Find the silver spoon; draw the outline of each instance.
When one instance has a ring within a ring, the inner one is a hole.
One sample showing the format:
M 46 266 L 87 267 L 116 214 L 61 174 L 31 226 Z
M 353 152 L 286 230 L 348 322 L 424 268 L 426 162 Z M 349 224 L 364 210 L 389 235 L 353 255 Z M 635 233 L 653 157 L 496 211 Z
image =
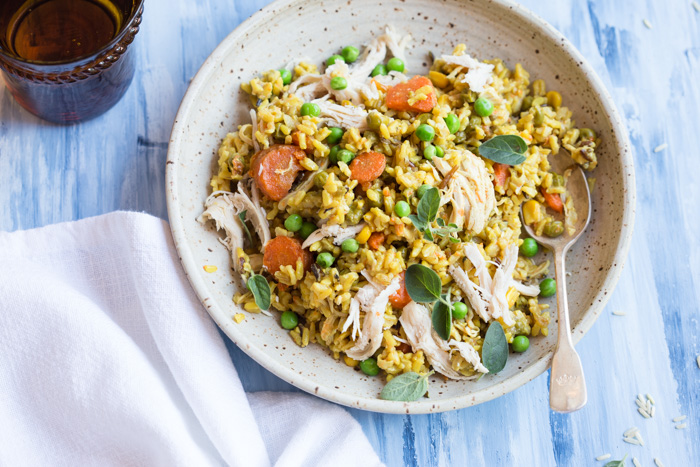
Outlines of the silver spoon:
M 566 287 L 565 256 L 569 249 L 583 233 L 590 221 L 591 205 L 589 188 L 582 168 L 575 166 L 567 180 L 567 190 L 574 202 L 577 218 L 574 235 L 568 235 L 566 231 L 557 238 L 537 236 L 533 230 L 523 222 L 527 233 L 539 243 L 549 248 L 554 256 L 558 318 L 558 330 L 557 343 L 552 362 L 550 381 L 550 409 L 561 412 L 572 412 L 580 409 L 587 403 L 587 393 L 581 360 L 573 345 L 571 334 Z M 570 163 L 571 159 L 565 153 L 552 158 L 554 164 Z

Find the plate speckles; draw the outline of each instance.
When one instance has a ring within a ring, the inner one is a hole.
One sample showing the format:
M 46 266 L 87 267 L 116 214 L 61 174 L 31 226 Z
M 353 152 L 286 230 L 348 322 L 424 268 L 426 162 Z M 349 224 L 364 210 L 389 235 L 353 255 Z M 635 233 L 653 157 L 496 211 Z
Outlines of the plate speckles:
M 216 264 L 230 264 L 229 256 L 213 231 L 196 222 L 208 192 L 215 149 L 229 130 L 248 119 L 248 101 L 239 84 L 268 69 L 276 68 L 301 55 L 309 55 L 320 63 L 329 52 L 349 43 L 361 44 L 386 23 L 387 10 L 391 10 L 391 22 L 398 30 L 410 30 L 416 47 L 408 53 L 409 74 L 423 73 L 422 59 L 428 51 L 449 52 L 457 42 L 466 42 L 469 52 L 482 59 L 500 57 L 511 67 L 520 61 L 534 79 L 541 77 L 567 97 L 565 104 L 571 108 L 580 126 L 596 128 L 603 137 L 600 164 L 593 176 L 608 183 L 595 185 L 593 204 L 606 207 L 595 212 L 594 222 L 566 259 L 572 271 L 578 272 L 576 284 L 569 278 L 569 301 L 576 342 L 593 325 L 619 276 L 629 245 L 634 216 L 634 174 L 627 136 L 612 100 L 589 65 L 562 35 L 521 7 L 494 1 L 478 0 L 468 3 L 451 0 L 436 4 L 428 0 L 416 0 L 396 10 L 368 0 L 345 1 L 331 0 L 320 6 L 296 0 L 281 0 L 261 10 L 231 33 L 208 58 L 192 82 L 181 105 L 171 137 L 166 167 L 168 211 L 175 243 L 190 282 L 201 300 L 208 300 L 208 312 L 233 341 L 266 369 L 301 389 L 338 403 L 367 410 L 397 413 L 421 413 L 445 411 L 481 403 L 504 394 L 533 379 L 548 367 L 555 341 L 555 326 L 550 326 L 550 337 L 533 339 L 529 352 L 510 356 L 506 368 L 498 374 L 475 382 L 431 380 L 431 397 L 406 405 L 376 398 L 384 383 L 380 378 L 358 378 L 353 369 L 333 359 L 323 348 L 312 344 L 301 351 L 271 352 L 282 343 L 293 343 L 272 317 L 246 314 L 246 328 L 229 325 L 232 315 L 240 311 L 231 301 L 232 283 L 211 284 L 199 270 L 204 258 Z M 432 19 L 447 26 L 442 41 L 435 41 L 435 30 L 429 22 L 411 20 L 423 11 L 430 11 Z M 290 39 L 275 42 L 274 62 L 269 61 L 270 33 L 267 28 L 281 14 L 286 20 L 276 24 L 274 35 Z M 361 28 L 347 19 L 357 10 L 365 11 Z M 322 51 L 318 53 L 300 53 L 295 43 Z M 324 22 L 311 21 L 325 8 Z M 243 70 L 235 80 L 226 70 Z M 449 22 L 456 17 L 462 18 L 458 24 Z M 324 27 L 333 31 L 333 36 L 323 32 Z

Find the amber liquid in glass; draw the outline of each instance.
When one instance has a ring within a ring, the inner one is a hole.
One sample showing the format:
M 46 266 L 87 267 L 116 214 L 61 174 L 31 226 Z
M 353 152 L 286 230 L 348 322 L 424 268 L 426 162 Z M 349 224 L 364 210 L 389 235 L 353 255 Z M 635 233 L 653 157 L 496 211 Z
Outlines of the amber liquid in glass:
M 126 34 L 125 28 L 133 27 L 135 10 L 141 6 L 142 0 L 0 0 L 0 52 L 6 56 L 0 66 L 8 70 L 5 76 L 6 83 L 19 103 L 33 113 L 43 118 L 60 123 L 69 123 L 88 119 L 98 115 L 116 103 L 130 83 L 133 76 L 133 64 L 130 55 L 126 53 L 126 43 L 123 48 L 110 43 Z M 136 23 L 137 32 L 140 15 Z

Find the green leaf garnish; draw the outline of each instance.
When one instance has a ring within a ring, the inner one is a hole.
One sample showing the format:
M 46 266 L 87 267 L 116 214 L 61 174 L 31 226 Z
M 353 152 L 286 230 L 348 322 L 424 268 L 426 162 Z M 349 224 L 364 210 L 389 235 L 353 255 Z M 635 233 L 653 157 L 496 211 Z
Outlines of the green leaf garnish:
M 412 214 L 408 216 L 411 221 L 417 230 L 423 233 L 426 239 L 430 241 L 434 241 L 434 236 L 445 236 L 450 237 L 450 241 L 457 242 L 461 241 L 457 238 L 451 237 L 451 233 L 461 230 L 455 225 L 445 226 L 445 220 L 437 217 L 440 205 L 440 197 L 439 190 L 434 187 L 429 188 L 420 200 L 417 207 L 417 215 Z M 437 222 L 438 228 L 431 227 L 431 222 Z
M 246 220 L 247 210 L 245 210 L 238 214 L 238 215 L 245 233 L 251 245 L 253 244 L 253 241 L 251 233 L 246 223 Z
M 485 336 L 482 348 L 482 359 L 484 366 L 488 369 L 490 373 L 496 373 L 500 371 L 505 367 L 508 356 L 508 343 L 502 325 L 497 321 L 493 321 L 489 327 Z
M 386 384 L 379 397 L 384 400 L 397 401 L 414 401 L 419 399 L 427 393 L 428 387 L 428 377 L 433 373 L 432 371 L 422 376 L 414 372 L 407 372 L 394 378 Z
M 271 304 L 271 291 L 267 280 L 261 275 L 255 275 L 255 274 L 250 277 L 246 283 L 247 288 L 250 290 L 254 297 L 255 302 L 258 307 L 263 310 L 268 310 Z
M 439 190 L 434 187 L 430 187 L 424 194 L 417 206 L 417 210 L 418 218 L 427 223 L 431 223 L 436 219 L 440 203 L 440 197 Z
M 452 326 L 452 308 L 442 301 L 437 301 L 434 305 L 431 318 L 433 327 L 438 335 L 444 340 L 447 341 L 450 337 Z
M 408 216 L 411 221 L 418 230 L 421 231 L 425 230 L 427 227 L 427 223 L 423 220 L 418 217 L 418 216 L 412 214 Z
M 509 165 L 516 165 L 520 164 L 526 160 L 527 143 L 523 138 L 517 135 L 498 135 L 490 139 L 479 146 L 478 151 L 481 156 L 496 162 Z
M 431 303 L 441 298 L 442 283 L 437 273 L 429 268 L 419 264 L 412 264 L 407 268 L 405 276 L 405 283 L 406 289 L 409 295 L 414 302 Z
M 614 460 L 609 462 L 604 465 L 604 467 L 624 467 L 626 458 L 628 457 L 627 453 L 622 460 Z

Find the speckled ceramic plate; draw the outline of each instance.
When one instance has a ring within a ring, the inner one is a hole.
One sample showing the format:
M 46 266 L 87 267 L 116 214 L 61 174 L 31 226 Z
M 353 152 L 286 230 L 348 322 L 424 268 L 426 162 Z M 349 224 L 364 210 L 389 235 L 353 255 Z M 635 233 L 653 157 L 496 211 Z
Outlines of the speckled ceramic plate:
M 320 62 L 346 44 L 364 44 L 390 21 L 400 32 L 410 32 L 415 40 L 408 54 L 408 68 L 411 75 L 427 70 L 427 52 L 449 53 L 457 43 L 465 42 L 469 53 L 482 59 L 500 57 L 512 68 L 519 61 L 535 78 L 545 78 L 549 88 L 559 90 L 580 126 L 595 128 L 602 138 L 593 201 L 592 221 L 588 231 L 568 255 L 568 290 L 574 341 L 578 341 L 596 320 L 620 275 L 630 241 L 634 212 L 634 176 L 629 142 L 614 103 L 591 68 L 562 34 L 522 7 L 501 1 L 413 0 L 392 3 L 379 0 L 327 0 L 319 3 L 302 0 L 280 0 L 261 10 L 233 31 L 212 53 L 193 80 L 179 110 L 172 132 L 167 161 L 167 195 L 169 216 L 175 243 L 191 284 L 214 320 L 240 348 L 275 375 L 310 393 L 341 404 L 373 411 L 397 413 L 423 413 L 451 410 L 484 402 L 507 393 L 531 380 L 548 368 L 555 344 L 556 324 L 551 322 L 549 337 L 532 339 L 528 352 L 511 355 L 505 369 L 496 375 L 488 375 L 477 382 L 445 381 L 439 376 L 430 379 L 430 397 L 408 403 L 379 400 L 384 378 L 368 377 L 333 359 L 325 349 L 313 344 L 303 349 L 297 347 L 273 317 L 248 314 L 241 324 L 234 323 L 231 316 L 238 311 L 231 300 L 234 290 L 229 256 L 212 226 L 203 226 L 196 221 L 209 190 L 209 180 L 215 168 L 216 151 L 225 134 L 242 122 L 249 122 L 249 106 L 240 84 L 267 70 L 284 66 L 288 61 L 306 55 Z M 218 265 L 217 273 L 205 273 L 202 266 Z

